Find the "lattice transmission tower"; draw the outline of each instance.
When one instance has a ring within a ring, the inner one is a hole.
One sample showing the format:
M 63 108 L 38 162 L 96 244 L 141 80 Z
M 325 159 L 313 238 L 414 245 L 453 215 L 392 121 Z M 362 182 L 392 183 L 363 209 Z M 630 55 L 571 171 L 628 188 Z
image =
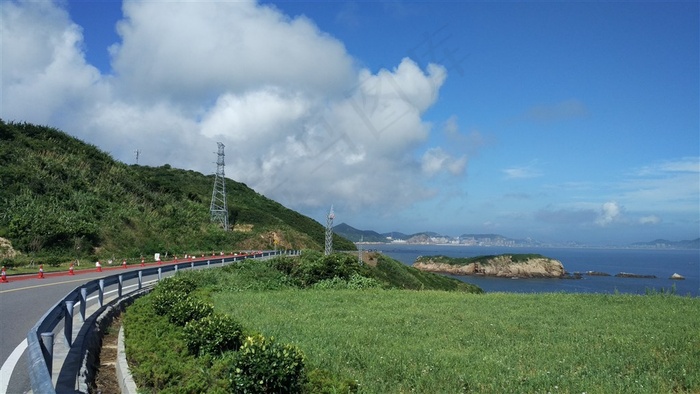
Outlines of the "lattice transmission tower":
M 363 263 L 363 251 L 362 247 L 363 239 L 363 235 L 361 235 L 361 238 L 358 244 L 357 243 L 358 249 L 358 261 L 361 266 Z
M 333 207 L 332 205 L 330 211 L 327 217 L 326 229 L 325 238 L 325 255 L 329 255 L 332 254 L 333 244 L 333 222 L 334 216 Z
M 226 232 L 229 228 L 228 223 L 228 216 L 226 192 L 225 181 L 225 170 L 224 172 L 225 163 L 224 144 L 220 142 L 217 142 L 218 148 L 217 167 L 210 209 L 211 219 L 212 222 L 218 222 Z

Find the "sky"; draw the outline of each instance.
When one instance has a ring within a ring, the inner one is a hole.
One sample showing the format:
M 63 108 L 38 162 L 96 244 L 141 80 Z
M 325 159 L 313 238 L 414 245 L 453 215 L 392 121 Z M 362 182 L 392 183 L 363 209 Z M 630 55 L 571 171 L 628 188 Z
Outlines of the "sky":
M 225 143 L 226 176 L 323 223 L 332 205 L 336 224 L 343 222 L 362 230 L 411 233 L 430 231 L 453 236 L 469 233 L 497 233 L 507 237 L 607 245 L 658 239 L 682 240 L 700 237 L 700 14 L 698 2 L 437 2 L 401 1 L 265 2 L 239 1 L 189 2 L 169 1 L 1 1 L 2 70 L 0 116 L 4 120 L 53 126 L 96 146 L 125 163 L 147 165 L 163 165 L 215 174 L 217 142 Z

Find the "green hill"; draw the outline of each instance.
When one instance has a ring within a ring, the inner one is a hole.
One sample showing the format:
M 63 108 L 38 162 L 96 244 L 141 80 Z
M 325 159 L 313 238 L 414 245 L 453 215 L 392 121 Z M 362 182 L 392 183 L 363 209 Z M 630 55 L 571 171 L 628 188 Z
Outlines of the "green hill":
M 106 153 L 57 129 L 24 123 L 6 123 L 0 119 L 0 237 L 9 239 L 17 251 L 35 256 L 87 257 L 148 255 L 155 252 L 177 254 L 224 250 L 273 248 L 276 240 L 279 248 L 307 249 L 323 249 L 325 235 L 323 225 L 259 194 L 242 183 L 226 179 L 229 222 L 234 231 L 225 231 L 211 222 L 209 212 L 214 176 L 173 168 L 169 165 L 158 167 L 129 165 L 116 161 Z M 334 248 L 338 250 L 354 250 L 355 246 L 344 238 L 334 235 Z

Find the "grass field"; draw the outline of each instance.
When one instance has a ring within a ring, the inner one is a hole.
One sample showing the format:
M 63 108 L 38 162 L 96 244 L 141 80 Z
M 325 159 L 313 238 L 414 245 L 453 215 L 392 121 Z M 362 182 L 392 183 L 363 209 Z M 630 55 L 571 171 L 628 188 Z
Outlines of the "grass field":
M 211 294 L 217 310 L 231 314 L 246 327 L 299 346 L 306 355 L 310 365 L 327 369 L 339 376 L 358 380 L 361 393 L 449 393 L 470 392 L 503 393 L 645 393 L 700 392 L 700 299 L 665 295 L 660 295 L 488 294 L 481 295 L 436 291 L 364 290 L 292 290 L 271 291 L 215 292 Z

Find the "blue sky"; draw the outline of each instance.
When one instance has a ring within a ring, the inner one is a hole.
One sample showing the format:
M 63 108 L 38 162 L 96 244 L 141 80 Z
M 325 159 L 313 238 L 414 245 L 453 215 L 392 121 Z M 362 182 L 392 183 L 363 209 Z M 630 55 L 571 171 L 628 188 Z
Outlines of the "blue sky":
M 226 143 L 226 175 L 321 222 L 332 203 L 337 222 L 382 232 L 496 233 L 515 238 L 529 237 L 545 241 L 616 244 L 664 238 L 678 240 L 700 237 L 700 13 L 697 2 L 291 2 L 225 2 L 6 1 L 2 3 L 2 119 L 10 121 L 27 121 L 57 127 L 106 151 L 118 160 L 134 164 L 134 150 L 140 150 L 139 164 L 162 165 L 213 173 L 217 140 Z

